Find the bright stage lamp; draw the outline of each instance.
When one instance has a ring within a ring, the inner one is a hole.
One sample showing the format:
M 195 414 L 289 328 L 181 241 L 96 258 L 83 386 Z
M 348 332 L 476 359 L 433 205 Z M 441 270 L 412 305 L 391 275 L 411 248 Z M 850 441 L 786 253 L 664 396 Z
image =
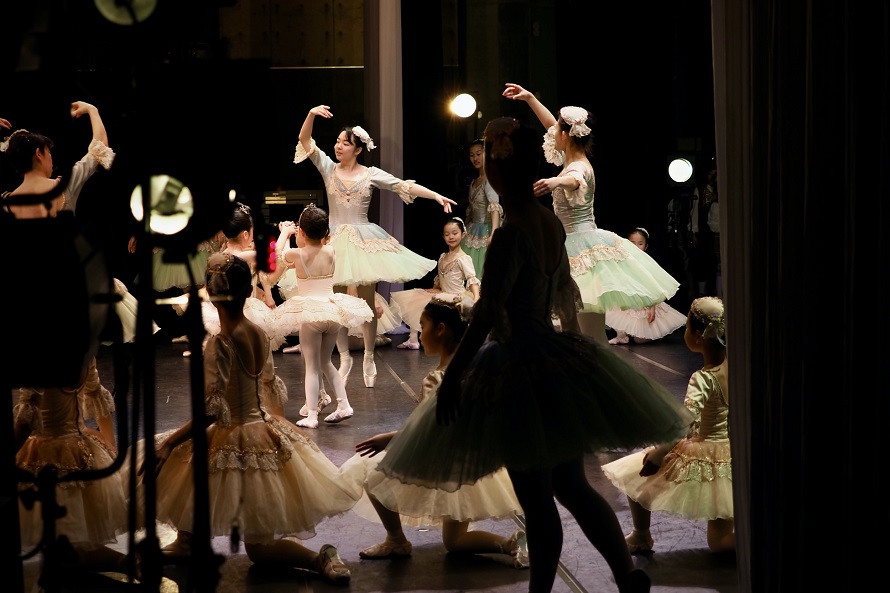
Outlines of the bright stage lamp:
M 692 177 L 693 171 L 692 163 L 687 158 L 675 158 L 669 163 L 668 171 L 670 178 L 677 183 L 685 183 Z
M 474 114 L 476 111 L 477 104 L 475 99 L 469 94 L 464 93 L 457 96 L 452 100 L 450 108 L 453 113 L 462 118 L 467 118 Z

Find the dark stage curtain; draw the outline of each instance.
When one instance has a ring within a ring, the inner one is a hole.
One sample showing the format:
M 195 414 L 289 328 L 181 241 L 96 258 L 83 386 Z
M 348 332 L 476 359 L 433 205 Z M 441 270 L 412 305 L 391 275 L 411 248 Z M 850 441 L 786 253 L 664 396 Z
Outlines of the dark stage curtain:
M 888 323 L 883 291 L 888 265 L 888 193 L 890 121 L 890 9 L 887 2 L 768 0 L 754 3 L 712 0 L 717 144 L 730 366 L 731 420 L 740 584 L 742 592 L 865 591 L 882 573 L 866 555 L 886 537 L 890 516 L 877 487 L 885 463 L 883 437 L 890 409 L 884 371 Z

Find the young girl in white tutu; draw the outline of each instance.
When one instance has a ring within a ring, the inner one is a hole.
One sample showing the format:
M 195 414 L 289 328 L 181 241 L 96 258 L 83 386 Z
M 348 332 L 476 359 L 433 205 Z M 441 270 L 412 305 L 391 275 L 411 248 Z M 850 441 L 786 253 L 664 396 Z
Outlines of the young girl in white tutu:
M 278 258 L 282 265 L 294 267 L 297 279 L 297 294 L 289 298 L 275 310 L 276 321 L 286 334 L 299 333 L 305 371 L 306 417 L 297 422 L 298 427 L 317 428 L 318 422 L 320 387 L 322 375 L 333 389 L 338 408 L 324 419 L 328 423 L 337 423 L 352 417 L 354 412 L 348 400 L 343 379 L 330 360 L 341 328 L 360 325 L 369 321 L 375 315 L 363 299 L 343 293 L 334 293 L 333 286 L 336 259 L 334 247 L 324 242 L 329 232 L 328 213 L 311 203 L 303 211 L 297 224 L 282 222 L 280 236 L 276 248 L 281 247 Z M 298 247 L 285 249 L 291 235 L 295 235 Z
M 421 402 L 399 431 L 379 434 L 355 445 L 358 455 L 344 464 L 344 474 L 363 473 L 367 496 L 353 509 L 361 516 L 382 522 L 387 532 L 386 540 L 360 551 L 360 557 L 370 559 L 390 558 L 410 555 L 413 547 L 403 532 L 403 525 L 441 527 L 443 542 L 450 553 L 504 554 L 512 557 L 511 562 L 517 568 L 529 567 L 525 530 L 517 530 L 509 537 L 481 530 L 469 530 L 470 523 L 475 520 L 506 518 L 522 512 L 506 470 L 501 469 L 471 485 L 466 485 L 454 492 L 412 485 L 387 477 L 374 468 L 388 450 L 416 446 L 416 419 L 422 416 L 425 408 L 435 408 L 437 391 L 445 370 L 468 324 L 462 317 L 472 306 L 472 301 L 460 302 L 460 297 L 435 295 L 424 307 L 420 322 L 425 354 L 439 357 L 439 364 L 425 377 L 421 390 Z
M 725 342 L 725 319 L 723 303 L 718 297 L 700 297 L 690 306 L 684 339 L 689 350 L 702 354 L 704 366 L 691 376 L 684 401 L 693 418 L 688 434 L 680 440 L 634 453 L 602 466 L 604 473 L 618 489 L 627 495 L 633 523 L 633 532 L 625 538 L 631 554 L 652 553 L 654 542 L 650 529 L 651 511 L 664 511 L 692 520 L 707 520 L 707 544 L 714 553 L 735 550 L 731 455 L 729 435 L 729 412 L 728 371 Z
M 628 344 L 631 338 L 637 343 L 645 343 L 665 337 L 686 324 L 686 316 L 663 301 L 655 305 L 638 309 L 621 310 L 617 309 L 607 311 L 605 318 L 606 325 L 616 331 L 616 336 L 609 340 L 609 344 Z M 628 240 L 643 251 L 647 251 L 649 246 L 649 233 L 645 228 L 637 227 L 628 236 Z
M 462 241 L 467 234 L 463 220 L 458 217 L 451 217 L 443 226 L 443 238 L 449 250 L 440 255 L 437 266 L 438 272 L 432 289 L 411 289 L 391 293 L 391 301 L 397 304 L 410 330 L 409 338 L 396 347 L 400 349 L 419 349 L 418 334 L 420 330 L 420 318 L 425 306 L 435 295 L 445 300 L 466 296 L 471 297 L 473 301 L 478 300 L 480 292 L 480 281 L 477 276 L 473 259 L 462 250 Z

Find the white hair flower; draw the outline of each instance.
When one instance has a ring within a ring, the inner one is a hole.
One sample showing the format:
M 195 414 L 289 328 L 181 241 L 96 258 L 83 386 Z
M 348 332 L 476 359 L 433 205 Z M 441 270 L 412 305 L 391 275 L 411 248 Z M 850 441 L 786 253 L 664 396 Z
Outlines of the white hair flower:
M 357 137 L 361 139 L 366 146 L 369 151 L 373 150 L 376 147 L 372 139 L 366 130 L 360 126 L 356 126 L 352 128 L 352 133 Z
M 693 315 L 702 323 L 706 325 L 702 333 L 702 337 L 707 339 L 712 338 L 717 339 L 722 345 L 726 345 L 725 338 L 725 328 L 724 305 L 722 300 L 718 297 L 705 296 L 694 300 L 691 305 L 690 309 Z
M 591 131 L 589 127 L 585 123 L 588 118 L 588 112 L 583 108 L 571 106 L 565 106 L 560 111 L 560 118 L 565 122 L 571 126 L 569 133 L 571 136 L 578 137 L 587 136 Z
M 542 146 L 545 158 L 547 162 L 557 166 L 560 166 L 564 164 L 564 153 L 556 148 L 556 126 L 555 124 L 547 130 L 544 136 L 544 140 Z

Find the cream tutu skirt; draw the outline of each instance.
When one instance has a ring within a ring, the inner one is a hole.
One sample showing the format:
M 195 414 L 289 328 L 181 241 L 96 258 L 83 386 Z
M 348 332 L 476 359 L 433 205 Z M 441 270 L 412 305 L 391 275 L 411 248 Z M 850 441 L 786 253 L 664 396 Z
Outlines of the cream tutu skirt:
M 425 289 L 410 289 L 408 290 L 393 292 L 391 295 L 391 301 L 397 305 L 402 314 L 403 321 L 407 324 L 410 329 L 419 331 L 420 327 L 420 318 L 424 308 L 435 297 L 450 300 L 460 297 L 468 298 L 472 302 L 473 296 L 471 292 L 467 291 L 461 295 L 452 294 L 441 292 L 431 292 Z
M 436 261 L 423 257 L 399 244 L 397 240 L 376 224 L 341 224 L 333 230 L 330 243 L 334 246 L 336 253 L 336 265 L 334 275 L 334 284 L 340 286 L 375 284 L 379 282 L 402 283 L 421 278 L 436 267 Z
M 125 484 L 119 471 L 109 476 L 98 480 L 63 482 L 56 486 L 56 502 L 67 510 L 65 515 L 55 521 L 56 535 L 65 535 L 72 544 L 94 547 L 115 542 L 120 535 L 127 532 L 128 499 Z M 98 437 L 82 434 L 75 434 L 61 437 L 30 437 L 16 455 L 17 465 L 36 475 L 45 465 L 53 465 L 60 469 L 62 474 L 81 469 L 99 469 L 111 466 L 116 454 Z M 43 527 L 40 502 L 36 503 L 30 510 L 19 501 L 19 516 L 23 548 L 33 547 L 41 540 Z M 19 489 L 26 489 L 31 486 L 22 482 Z
M 325 519 L 348 512 L 362 495 L 361 483 L 344 479 L 340 471 L 313 442 L 283 423 L 271 420 L 225 426 L 214 424 L 208 428 L 211 531 L 212 536 L 228 536 L 236 523 L 245 543 L 268 543 L 282 536 L 292 536 L 305 539 L 315 536 L 315 526 Z M 178 529 L 191 530 L 194 512 L 192 463 L 193 449 L 190 441 L 175 448 L 158 476 L 157 519 Z
M 594 229 L 567 233 L 566 248 L 568 252 L 572 275 L 579 287 L 585 311 L 604 313 L 611 310 L 637 309 L 658 304 L 672 297 L 679 287 L 679 283 L 652 258 L 628 240 L 604 229 Z
M 464 252 L 471 257 L 477 276 L 481 281 L 484 266 L 485 257 L 487 250 L 488 240 L 491 234 L 491 223 L 467 223 L 467 234 L 462 241 L 461 247 Z
M 619 490 L 651 511 L 663 511 L 692 520 L 731 519 L 734 515 L 733 503 L 731 458 L 729 441 L 706 441 L 683 439 L 666 455 L 658 472 L 652 476 L 640 477 L 639 472 L 643 465 L 644 451 L 636 452 L 607 464 L 602 467 L 604 474 Z

